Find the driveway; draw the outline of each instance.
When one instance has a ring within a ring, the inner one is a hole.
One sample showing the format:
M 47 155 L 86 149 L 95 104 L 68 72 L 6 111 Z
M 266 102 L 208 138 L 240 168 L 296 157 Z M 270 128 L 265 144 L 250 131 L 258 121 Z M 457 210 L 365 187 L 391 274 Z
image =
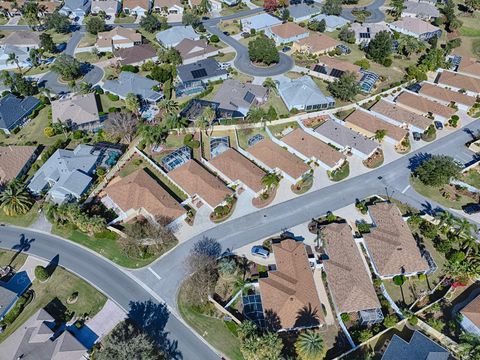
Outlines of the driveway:
M 365 23 L 377 23 L 381 22 L 385 20 L 385 12 L 379 9 L 385 4 L 385 0 L 375 0 L 374 2 L 364 7 L 357 7 L 360 9 L 365 9 L 372 14 L 365 20 Z M 341 16 L 347 20 L 352 22 L 356 21 L 356 17 L 351 12 L 356 8 L 344 8 L 342 11 Z

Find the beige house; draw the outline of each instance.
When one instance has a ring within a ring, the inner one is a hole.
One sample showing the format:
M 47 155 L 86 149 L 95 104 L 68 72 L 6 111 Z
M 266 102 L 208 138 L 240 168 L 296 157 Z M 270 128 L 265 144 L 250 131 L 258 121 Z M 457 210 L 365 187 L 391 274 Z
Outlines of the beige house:
M 0 147 L 0 184 L 5 184 L 24 175 L 29 170 L 30 166 L 36 159 L 38 154 L 36 146 L 17 146 L 13 145 L 11 146 L 6 146 Z
M 107 32 L 102 32 L 98 33 L 97 40 L 95 46 L 99 52 L 112 52 L 117 49 L 128 48 L 138 45 L 142 43 L 142 35 L 136 32 L 135 30 L 118 26 Z
M 204 39 L 193 40 L 188 38 L 184 38 L 180 43 L 175 46 L 175 48 L 180 54 L 184 65 L 185 64 L 189 64 L 210 57 L 215 56 L 219 54 L 219 49 L 208 44 L 206 40 Z
M 439 120 L 443 122 L 447 120 L 456 113 L 456 109 L 447 106 L 435 101 L 429 99 L 423 96 L 408 91 L 404 91 L 394 100 L 399 104 L 411 110 L 420 114 L 424 114 L 432 116 L 437 120 Z
M 320 55 L 325 54 L 331 51 L 335 50 L 336 46 L 340 44 L 339 42 L 333 39 L 326 35 L 317 33 L 311 32 L 309 36 L 296 41 L 293 43 L 292 50 L 295 52 L 300 52 L 312 55 Z
M 153 11 L 158 12 L 159 12 L 165 15 L 176 14 L 183 14 L 184 10 L 184 6 L 180 0 L 155 0 L 153 4 Z
M 114 17 L 117 13 L 120 8 L 120 1 L 114 0 L 93 0 L 92 2 L 91 9 L 91 13 L 93 14 L 97 14 L 103 11 L 107 16 Z
M 52 121 L 65 123 L 75 129 L 88 130 L 96 130 L 100 125 L 100 118 L 95 94 L 91 93 L 89 94 L 73 96 L 63 99 L 52 101 Z

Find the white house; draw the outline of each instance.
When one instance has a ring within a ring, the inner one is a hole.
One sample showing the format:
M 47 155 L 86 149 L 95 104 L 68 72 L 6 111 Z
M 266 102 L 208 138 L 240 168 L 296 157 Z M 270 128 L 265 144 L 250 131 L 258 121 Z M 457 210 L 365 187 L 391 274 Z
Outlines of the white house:
M 131 15 L 139 17 L 142 17 L 146 15 L 150 10 L 150 0 L 124 0 L 123 3 L 123 9 L 125 13 Z
M 241 19 L 240 21 L 242 26 L 242 30 L 246 32 L 251 32 L 252 30 L 257 31 L 261 31 L 273 26 L 281 24 L 282 22 L 281 20 L 271 15 L 265 13 L 261 13 L 261 14 Z
M 308 29 L 302 27 L 295 23 L 289 22 L 274 26 L 266 30 L 266 35 L 274 40 L 277 45 L 280 45 L 288 43 L 297 41 L 309 37 L 310 33 Z

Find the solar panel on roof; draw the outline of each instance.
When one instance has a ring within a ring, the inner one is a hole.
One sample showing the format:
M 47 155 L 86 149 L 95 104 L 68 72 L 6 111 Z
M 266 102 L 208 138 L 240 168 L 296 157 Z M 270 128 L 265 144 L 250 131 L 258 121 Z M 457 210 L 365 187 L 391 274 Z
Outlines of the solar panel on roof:
M 203 69 L 199 69 L 191 71 L 192 77 L 195 79 L 201 78 L 207 76 L 207 74 L 206 70 L 202 68 Z
M 255 95 L 248 91 L 247 92 L 244 97 L 243 100 L 249 103 L 250 104 L 252 103 L 255 98 Z
M 248 146 L 250 147 L 256 144 L 264 139 L 263 135 L 259 134 L 257 134 L 253 136 L 248 140 Z
M 363 39 L 369 39 L 370 37 L 370 33 L 360 33 L 360 38 Z
M 316 72 L 324 74 L 327 74 L 327 72 L 326 68 L 322 65 L 315 65 L 314 70 Z
M 330 71 L 330 76 L 337 77 L 335 78 L 340 78 L 344 73 L 345 72 L 337 69 L 332 69 L 331 73 Z

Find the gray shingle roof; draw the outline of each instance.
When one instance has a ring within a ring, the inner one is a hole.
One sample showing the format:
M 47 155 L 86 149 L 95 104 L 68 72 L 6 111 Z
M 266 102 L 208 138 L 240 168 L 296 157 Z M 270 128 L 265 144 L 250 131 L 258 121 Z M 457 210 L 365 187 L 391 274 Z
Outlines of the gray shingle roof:
M 340 28 L 349 23 L 349 21 L 339 16 L 331 15 L 321 14 L 312 18 L 311 21 L 313 20 L 318 21 L 325 20 L 326 24 L 326 27 L 332 29 Z
M 36 98 L 31 96 L 23 98 L 19 98 L 12 94 L 9 94 L 4 97 L 0 99 L 0 129 L 6 129 L 11 130 L 18 125 L 19 122 L 27 116 L 40 104 L 40 100 Z
M 176 26 L 171 28 L 157 33 L 156 38 L 158 42 L 167 47 L 172 47 L 178 45 L 183 39 L 188 38 L 186 39 L 196 40 L 200 39 L 200 35 L 196 33 L 192 26 Z
M 147 100 L 154 101 L 160 100 L 163 96 L 161 92 L 152 90 L 153 86 L 158 86 L 160 83 L 137 74 L 130 72 L 123 71 L 117 80 L 109 80 L 105 81 L 102 87 L 106 91 L 116 94 L 122 97 L 126 98 L 129 93 L 135 94 Z
M 219 62 L 213 59 L 204 59 L 191 64 L 184 65 L 177 67 L 177 72 L 178 76 L 182 82 L 197 81 L 204 81 L 214 77 L 220 76 L 228 74 L 227 70 L 221 68 Z
M 391 341 L 382 357 L 382 360 L 438 360 L 447 360 L 450 356 L 448 351 L 418 331 L 415 331 L 409 342 L 407 342 L 395 334 L 391 340 Z
M 290 16 L 294 19 L 300 19 L 298 18 L 308 17 L 313 15 L 318 14 L 321 12 L 321 8 L 315 5 L 308 5 L 304 3 L 300 3 L 302 4 L 294 5 L 290 5 L 288 8 Z
M 278 90 L 283 100 L 289 109 L 295 108 L 300 109 L 306 108 L 308 106 L 314 106 L 320 104 L 325 104 L 334 103 L 335 101 L 332 97 L 324 95 L 310 76 L 303 76 L 297 79 L 289 79 L 284 77 L 279 80 L 278 86 Z
M 407 1 L 404 3 L 405 9 L 404 7 L 403 13 L 412 14 L 416 14 L 417 16 L 428 17 L 439 17 L 440 15 L 440 11 L 434 6 L 428 3 L 419 2 L 413 1 Z

